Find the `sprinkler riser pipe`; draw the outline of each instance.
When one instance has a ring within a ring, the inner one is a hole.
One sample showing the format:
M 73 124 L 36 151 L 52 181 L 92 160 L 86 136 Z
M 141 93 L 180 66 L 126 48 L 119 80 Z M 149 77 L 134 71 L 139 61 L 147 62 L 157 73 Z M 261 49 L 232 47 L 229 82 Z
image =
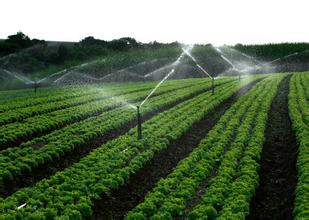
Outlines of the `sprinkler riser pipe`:
M 37 82 L 35 82 L 34 85 L 34 91 L 36 95 L 37 92 Z
M 140 140 L 142 139 L 142 132 L 141 119 L 140 110 L 140 106 L 137 106 L 137 139 Z
M 212 93 L 214 96 L 214 89 L 215 91 L 214 84 L 214 78 L 212 78 Z

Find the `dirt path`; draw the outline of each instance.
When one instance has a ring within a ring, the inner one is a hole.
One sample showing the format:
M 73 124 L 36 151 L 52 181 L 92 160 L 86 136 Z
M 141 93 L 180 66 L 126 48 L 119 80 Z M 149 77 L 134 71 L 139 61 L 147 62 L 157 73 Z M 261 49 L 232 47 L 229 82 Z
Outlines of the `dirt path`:
M 253 82 L 241 89 L 240 91 L 218 106 L 212 111 L 206 115 L 204 119 L 196 123 L 179 139 L 170 145 L 168 148 L 161 151 L 157 154 L 141 169 L 130 178 L 129 182 L 121 187 L 117 190 L 112 192 L 112 196 L 110 197 L 105 196 L 100 200 L 94 201 L 93 215 L 91 219 L 122 219 L 127 212 L 135 207 L 138 203 L 142 202 L 147 192 L 151 190 L 160 179 L 165 177 L 169 174 L 179 161 L 186 157 L 200 142 L 218 121 L 224 113 L 238 98 L 240 96 L 249 91 L 256 82 Z
M 297 180 L 296 164 L 297 156 L 297 148 L 296 139 L 291 127 L 291 124 L 288 112 L 288 97 L 290 76 L 288 76 L 279 84 L 278 92 L 271 105 L 271 109 L 269 111 L 266 132 L 266 139 L 263 148 L 261 160 L 260 179 L 259 187 L 254 198 L 253 199 L 250 206 L 250 213 L 247 219 L 251 220 L 256 219 L 269 219 L 274 220 L 293 219 L 292 215 L 294 199 L 294 193 Z

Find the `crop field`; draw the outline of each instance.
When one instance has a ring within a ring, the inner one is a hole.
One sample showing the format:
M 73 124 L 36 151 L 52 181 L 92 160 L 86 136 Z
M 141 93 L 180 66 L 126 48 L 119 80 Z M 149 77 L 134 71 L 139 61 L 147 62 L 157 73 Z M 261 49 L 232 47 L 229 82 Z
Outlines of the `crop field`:
M 161 84 L 157 82 L 99 83 L 75 86 L 71 85 L 39 88 L 34 94 L 33 89 L 8 90 L 0 91 L 0 219 L 56 219 L 60 220 L 91 219 L 309 219 L 309 72 L 295 72 L 293 73 L 263 74 L 209 78 L 195 78 L 168 80 Z

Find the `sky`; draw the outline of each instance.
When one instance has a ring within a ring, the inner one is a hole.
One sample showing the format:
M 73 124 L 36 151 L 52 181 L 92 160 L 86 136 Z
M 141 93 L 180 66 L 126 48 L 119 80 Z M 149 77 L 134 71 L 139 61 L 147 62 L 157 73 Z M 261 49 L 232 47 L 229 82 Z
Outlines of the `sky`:
M 132 37 L 141 42 L 148 42 L 152 41 L 167 42 L 178 41 L 184 43 L 211 43 L 215 45 L 221 45 L 225 44 L 232 45 L 237 43 L 250 44 L 289 42 L 309 42 L 308 14 L 309 10 L 309 0 L 189 0 L 185 1 L 179 0 L 50 0 L 1 0 L 0 27 L 0 38 L 4 39 L 9 35 L 21 31 L 32 38 L 56 41 L 78 41 L 88 36 L 106 40 L 116 39 L 122 37 Z

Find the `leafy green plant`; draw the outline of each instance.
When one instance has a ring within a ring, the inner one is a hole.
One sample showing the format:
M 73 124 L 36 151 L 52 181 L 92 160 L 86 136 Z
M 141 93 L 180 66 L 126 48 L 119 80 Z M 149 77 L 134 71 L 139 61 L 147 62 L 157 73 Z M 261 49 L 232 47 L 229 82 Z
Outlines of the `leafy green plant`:
M 226 196 L 229 191 L 230 184 L 237 173 L 237 168 L 243 161 L 237 162 L 242 156 L 251 137 L 251 131 L 255 126 L 258 131 L 263 130 L 255 121 L 256 116 L 265 114 L 270 104 L 270 101 L 275 93 L 279 80 L 275 79 L 269 80 L 265 80 L 261 82 L 247 94 L 240 98 L 224 115 L 216 125 L 201 142 L 197 148 L 186 158 L 181 161 L 170 175 L 164 179 L 161 179 L 155 188 L 146 196 L 145 201 L 128 213 L 127 218 L 130 219 L 137 214 L 139 215 L 143 214 L 144 218 L 153 218 L 157 216 L 165 215 L 169 214 L 170 218 L 186 215 L 193 219 L 214 219 L 221 209 L 225 200 Z M 190 213 L 185 213 L 186 204 L 194 195 L 200 184 L 210 176 L 217 163 L 218 157 L 220 161 L 218 173 L 209 183 L 206 192 L 200 204 Z M 151 212 L 148 211 L 148 204 L 152 204 Z M 227 145 L 229 150 L 225 155 Z
M 298 177 L 298 181 L 295 194 L 296 194 L 295 202 L 294 215 L 295 219 L 305 219 L 309 218 L 309 185 L 308 181 L 309 171 L 309 163 L 308 159 L 309 153 L 309 112 L 308 104 L 309 96 L 309 75 L 306 71 L 306 73 L 297 73 L 293 74 L 290 82 L 289 103 L 289 112 L 292 123 L 293 128 L 296 134 L 297 140 L 299 147 L 298 157 L 297 164 Z
M 98 116 L 87 119 L 79 123 L 76 123 L 70 126 L 66 126 L 63 130 L 58 130 L 47 135 L 22 144 L 20 148 L 10 148 L 1 152 L 0 159 L 1 160 L 6 162 L 0 164 L 1 169 L 0 174 L 1 177 L 1 172 L 6 173 L 6 168 L 13 164 L 17 169 L 15 173 L 12 173 L 15 177 L 25 172 L 25 167 L 32 169 L 54 160 L 59 159 L 66 154 L 85 143 L 92 138 L 114 129 L 122 126 L 126 123 L 135 119 L 135 112 L 129 108 L 123 107 L 105 113 Z M 204 85 L 188 86 L 187 88 L 185 83 L 183 87 L 171 85 L 161 89 L 157 94 L 163 94 L 150 99 L 150 102 L 146 105 L 142 114 L 145 114 L 156 111 L 160 108 L 169 105 L 185 98 L 204 91 L 210 88 L 210 83 L 209 81 Z M 130 94 L 128 95 L 136 98 L 145 97 L 147 93 L 144 91 Z M 60 116 L 60 120 L 66 117 L 70 117 L 70 115 Z M 32 148 L 38 144 L 41 145 L 39 149 Z M 228 82 L 230 81 L 223 80 L 217 84 Z M 50 122 L 52 123 L 57 122 L 57 118 Z M 102 108 L 101 104 L 96 107 Z M 44 115 L 42 119 L 47 119 Z M 90 107 L 95 109 L 95 106 Z M 167 92 L 171 90 L 173 92 Z
M 68 218 L 73 214 L 81 213 L 82 218 L 87 218 L 92 199 L 100 197 L 99 193 L 103 190 L 110 191 L 116 189 L 127 181 L 131 174 L 136 172 L 159 151 L 167 147 L 172 142 L 181 137 L 192 126 L 194 122 L 201 120 L 204 116 L 216 106 L 233 95 L 243 86 L 252 81 L 248 80 L 245 84 L 239 84 L 237 81 L 232 83 L 220 86 L 216 89 L 216 93 L 213 96 L 210 91 L 195 96 L 195 97 L 183 102 L 172 108 L 157 115 L 143 124 L 143 140 L 139 142 L 136 138 L 136 128 L 131 129 L 128 133 L 110 141 L 94 150 L 88 155 L 73 165 L 56 174 L 50 178 L 39 182 L 33 187 L 25 188 L 8 197 L 0 203 L 0 218 L 7 213 L 16 217 L 20 212 L 25 219 L 34 212 L 40 212 L 45 214 L 45 210 L 51 208 L 57 210 L 57 216 L 61 218 Z M 161 105 L 167 102 L 167 97 L 163 97 L 158 96 L 143 106 L 142 114 L 156 109 Z M 19 192 L 24 192 L 27 196 L 26 201 L 28 205 L 20 210 L 16 210 L 6 206 L 6 204 L 11 203 L 16 206 L 20 205 L 15 196 Z M 76 204 L 85 204 L 81 207 L 63 203 L 67 201 L 67 196 L 74 192 L 78 194 L 80 202 L 76 202 L 73 196 L 72 197 Z M 166 133 L 171 133 L 170 138 L 166 139 Z M 177 100 L 175 95 L 169 100 Z M 100 183 L 100 190 L 96 191 Z M 179 97 L 184 94 L 180 92 Z M 55 150 L 54 146 L 51 150 Z

